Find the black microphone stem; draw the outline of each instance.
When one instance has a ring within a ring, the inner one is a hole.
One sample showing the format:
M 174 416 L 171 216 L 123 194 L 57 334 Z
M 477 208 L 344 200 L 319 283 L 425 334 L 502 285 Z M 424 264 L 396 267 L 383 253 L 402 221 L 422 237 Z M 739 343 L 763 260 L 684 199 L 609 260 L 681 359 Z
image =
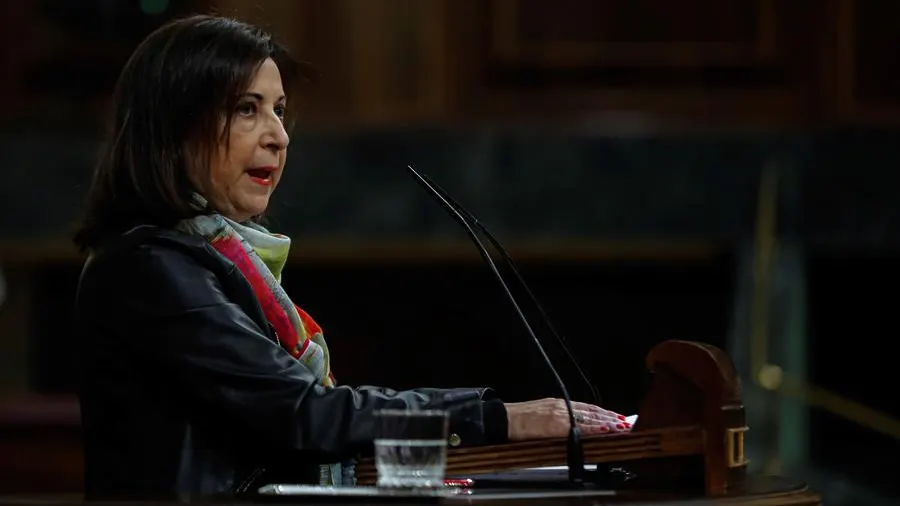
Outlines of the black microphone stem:
M 567 463 L 569 479 L 571 483 L 584 484 L 584 457 L 579 428 L 576 421 L 571 399 L 563 381 L 556 370 L 515 298 L 499 271 L 488 251 L 473 228 L 457 209 L 421 175 L 408 164 L 407 168 L 416 179 L 464 228 L 499 283 L 535 345 L 544 359 L 561 391 L 569 416 L 570 427 L 567 443 Z
M 480 220 L 462 206 L 426 175 L 420 173 L 421 177 L 471 224 L 479 229 L 500 254 L 504 261 L 516 278 L 519 284 L 529 297 L 548 329 L 555 338 L 590 391 L 594 402 L 598 406 L 602 404 L 601 397 L 595 384 L 586 373 L 573 353 L 565 337 L 558 332 L 543 307 L 525 281 L 514 261 L 496 238 Z

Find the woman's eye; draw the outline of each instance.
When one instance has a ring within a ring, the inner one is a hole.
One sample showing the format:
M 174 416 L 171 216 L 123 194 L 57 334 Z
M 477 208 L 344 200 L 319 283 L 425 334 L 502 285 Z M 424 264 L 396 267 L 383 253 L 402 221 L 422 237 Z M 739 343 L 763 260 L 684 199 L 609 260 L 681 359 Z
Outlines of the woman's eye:
M 237 105 L 236 111 L 239 115 L 246 116 L 255 114 L 256 110 L 256 105 L 251 102 L 247 102 Z
M 280 105 L 276 105 L 274 109 L 275 113 L 279 118 L 284 119 L 286 111 L 286 106 L 282 104 L 278 104 Z

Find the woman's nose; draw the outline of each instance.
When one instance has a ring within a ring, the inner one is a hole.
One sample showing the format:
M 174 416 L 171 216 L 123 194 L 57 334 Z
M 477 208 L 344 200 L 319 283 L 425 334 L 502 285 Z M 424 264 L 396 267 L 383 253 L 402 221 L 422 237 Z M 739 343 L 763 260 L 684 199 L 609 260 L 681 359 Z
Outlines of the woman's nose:
M 276 152 L 286 149 L 289 143 L 289 137 L 280 119 L 279 120 L 271 122 L 269 127 L 263 138 L 265 147 Z

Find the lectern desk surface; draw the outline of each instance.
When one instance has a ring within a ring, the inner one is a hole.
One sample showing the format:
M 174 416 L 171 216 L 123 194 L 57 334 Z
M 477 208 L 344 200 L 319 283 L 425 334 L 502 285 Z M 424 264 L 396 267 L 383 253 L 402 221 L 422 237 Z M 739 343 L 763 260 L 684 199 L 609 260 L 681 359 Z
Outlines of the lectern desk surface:
M 282 494 L 251 501 L 241 501 L 230 498 L 221 499 L 205 498 L 184 498 L 191 503 L 206 506 L 230 505 L 235 506 L 276 503 L 281 504 L 344 506 L 383 505 L 390 503 L 401 505 L 458 506 L 473 504 L 488 506 L 601 506 L 625 504 L 635 506 L 822 506 L 821 498 L 809 490 L 802 482 L 776 477 L 755 477 L 747 480 L 745 491 L 714 498 L 662 491 L 619 491 L 589 490 L 583 491 L 527 489 L 475 489 L 459 493 L 427 497 L 420 497 L 372 493 L 341 494 L 313 493 L 299 489 L 292 493 L 288 486 Z M 0 496 L 0 506 L 88 506 L 92 504 L 71 496 L 19 496 Z M 180 506 L 185 502 L 146 501 L 99 502 L 96 506 Z
M 652 376 L 650 386 L 641 403 L 631 433 L 584 436 L 582 442 L 585 463 L 620 468 L 629 476 L 628 488 L 666 489 L 701 493 L 709 497 L 722 496 L 733 490 L 740 490 L 746 475 L 746 460 L 744 456 L 744 435 L 748 431 L 738 378 L 732 363 L 722 350 L 703 343 L 683 341 L 666 341 L 652 348 L 644 364 Z M 566 438 L 551 440 L 519 442 L 501 445 L 449 448 L 446 475 L 451 476 L 480 475 L 539 467 L 566 465 L 568 460 Z M 370 457 L 359 462 L 357 476 L 361 485 L 374 485 L 377 473 Z

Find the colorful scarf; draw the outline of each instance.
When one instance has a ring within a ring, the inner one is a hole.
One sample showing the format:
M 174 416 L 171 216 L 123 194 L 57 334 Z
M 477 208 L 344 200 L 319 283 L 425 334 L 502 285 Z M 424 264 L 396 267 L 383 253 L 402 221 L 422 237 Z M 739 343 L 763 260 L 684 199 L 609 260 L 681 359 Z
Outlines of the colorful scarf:
M 266 319 L 273 326 L 279 345 L 309 369 L 321 386 L 328 388 L 335 386 L 335 380 L 330 367 L 330 355 L 322 330 L 310 316 L 291 301 L 281 285 L 281 276 L 291 244 L 290 238 L 279 234 L 274 234 L 254 222 L 238 223 L 218 214 L 198 216 L 180 223 L 178 229 L 189 234 L 202 236 L 220 253 L 235 264 L 250 284 L 259 301 Z M 334 464 L 321 467 L 320 485 L 333 485 L 354 484 L 352 466 Z

